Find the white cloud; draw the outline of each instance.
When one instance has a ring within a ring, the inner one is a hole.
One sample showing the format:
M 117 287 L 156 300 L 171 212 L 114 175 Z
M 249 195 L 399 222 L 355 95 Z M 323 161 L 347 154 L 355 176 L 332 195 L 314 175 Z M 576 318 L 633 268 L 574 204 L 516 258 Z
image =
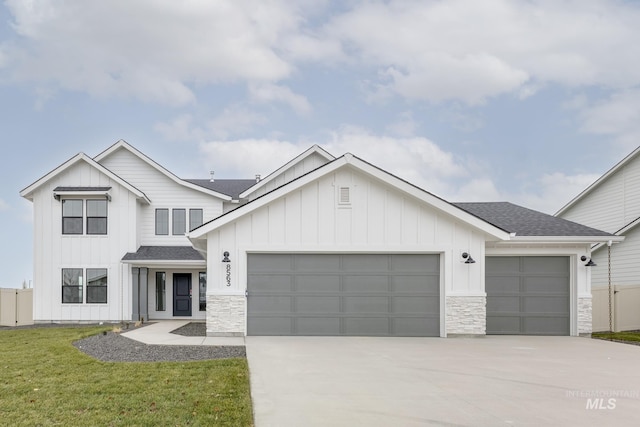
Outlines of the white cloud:
M 596 134 L 612 136 L 618 144 L 622 146 L 624 151 L 629 151 L 637 147 L 640 143 L 640 89 L 620 91 L 613 94 L 609 98 L 590 105 L 581 105 L 582 109 L 580 114 L 583 122 L 582 129 L 587 132 Z
M 396 120 L 387 126 L 386 129 L 393 134 L 402 137 L 406 137 L 414 135 L 417 128 L 419 124 L 415 120 L 411 111 L 406 111 L 399 114 L 396 118 Z
M 264 116 L 239 105 L 234 105 L 224 109 L 222 113 L 206 124 L 211 134 L 214 138 L 226 139 L 231 136 L 243 135 L 250 131 L 254 126 L 265 123 L 266 119 Z
M 202 130 L 194 126 L 193 116 L 187 114 L 183 114 L 174 118 L 167 122 L 157 122 L 154 126 L 154 130 L 158 132 L 166 139 L 170 141 L 186 141 L 199 140 L 202 136 Z
M 251 96 L 254 101 L 263 103 L 280 102 L 290 106 L 297 114 L 308 114 L 311 110 L 311 106 L 306 97 L 295 93 L 289 88 L 284 86 L 267 83 L 265 84 L 254 84 L 250 85 L 249 90 Z

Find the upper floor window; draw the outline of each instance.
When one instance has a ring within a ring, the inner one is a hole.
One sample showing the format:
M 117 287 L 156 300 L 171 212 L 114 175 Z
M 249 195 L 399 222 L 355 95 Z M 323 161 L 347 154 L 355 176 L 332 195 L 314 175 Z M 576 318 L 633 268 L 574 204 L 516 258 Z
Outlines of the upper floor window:
M 87 220 L 87 234 L 93 234 L 102 235 L 107 234 L 107 200 L 86 200 Z
M 173 213 L 172 234 L 175 235 L 184 235 L 186 231 L 186 209 L 173 209 L 172 215 Z
M 83 234 L 83 200 L 77 199 L 62 199 L 62 234 L 68 234 L 79 235 Z
M 202 225 L 203 223 L 203 209 L 190 209 L 189 212 L 189 230 L 192 230 Z
M 169 209 L 156 209 L 156 226 L 155 235 L 169 235 Z

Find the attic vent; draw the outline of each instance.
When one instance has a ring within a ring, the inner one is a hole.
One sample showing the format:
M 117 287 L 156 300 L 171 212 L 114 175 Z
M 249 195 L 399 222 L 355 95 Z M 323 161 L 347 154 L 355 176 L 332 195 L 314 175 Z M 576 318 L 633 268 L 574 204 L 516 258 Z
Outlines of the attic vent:
M 339 187 L 338 203 L 342 205 L 346 205 L 351 203 L 350 196 L 350 187 Z

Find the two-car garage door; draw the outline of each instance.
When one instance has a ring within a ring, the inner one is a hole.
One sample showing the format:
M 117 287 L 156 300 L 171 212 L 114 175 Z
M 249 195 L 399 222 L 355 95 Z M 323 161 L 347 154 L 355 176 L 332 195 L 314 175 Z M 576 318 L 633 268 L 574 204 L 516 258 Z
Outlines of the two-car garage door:
M 423 254 L 248 254 L 248 304 L 247 335 L 410 336 L 440 336 L 440 255 Z

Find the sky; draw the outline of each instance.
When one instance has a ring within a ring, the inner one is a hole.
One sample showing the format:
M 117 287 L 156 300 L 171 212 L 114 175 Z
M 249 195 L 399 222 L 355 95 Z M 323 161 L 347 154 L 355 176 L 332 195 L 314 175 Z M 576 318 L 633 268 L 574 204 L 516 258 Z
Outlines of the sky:
M 89 2 L 78 0 L 8 0 L 0 3 L 0 232 L 0 287 L 18 287 L 32 279 L 32 204 L 18 195 L 20 191 L 77 153 L 94 156 L 122 138 L 182 178 L 207 178 L 213 169 L 217 178 L 252 178 L 258 173 L 264 176 L 316 143 L 336 156 L 349 152 L 450 201 L 507 201 L 553 214 L 640 144 L 640 2 L 607 0 L 499 0 L 397 1 L 249 0 L 245 1 L 165 0 Z

